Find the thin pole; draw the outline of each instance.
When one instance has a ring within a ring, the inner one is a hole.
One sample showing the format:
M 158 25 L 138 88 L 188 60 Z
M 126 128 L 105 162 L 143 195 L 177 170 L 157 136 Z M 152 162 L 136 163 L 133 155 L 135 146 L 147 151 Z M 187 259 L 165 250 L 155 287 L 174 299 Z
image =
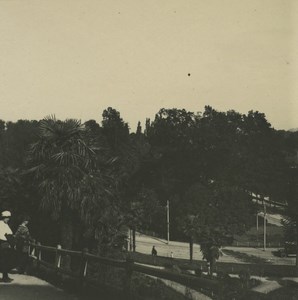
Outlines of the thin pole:
M 169 204 L 169 200 L 167 200 L 167 244 L 169 244 L 170 238 L 170 219 Z
M 132 237 L 132 229 L 129 230 L 130 234 L 130 250 L 131 252 L 133 248 L 132 244 L 133 246 Z
M 266 206 L 265 202 L 263 202 L 264 208 L 264 252 L 266 249 Z
M 259 223 L 258 214 L 259 214 L 257 211 L 256 218 L 256 228 L 257 232 L 256 233 L 257 242 L 257 246 L 258 248 L 259 240 L 259 231 L 258 233 L 259 229 Z

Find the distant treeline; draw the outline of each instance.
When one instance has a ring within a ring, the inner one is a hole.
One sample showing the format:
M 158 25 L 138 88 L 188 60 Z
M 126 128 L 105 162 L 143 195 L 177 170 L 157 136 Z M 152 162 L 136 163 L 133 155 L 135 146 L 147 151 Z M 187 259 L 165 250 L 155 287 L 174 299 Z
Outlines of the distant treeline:
M 78 120 L 71 119 L 63 121 L 50 117 L 37 121 L 20 120 L 16 122 L 0 121 L 0 209 L 10 209 L 13 213 L 12 226 L 16 226 L 23 214 L 29 214 L 32 218 L 31 227 L 32 235 L 45 244 L 60 244 L 64 247 L 78 249 L 86 246 L 96 252 L 108 255 L 122 247 L 127 230 L 150 230 L 166 238 L 166 201 L 170 200 L 171 238 L 190 241 L 207 241 L 219 244 L 231 242 L 234 234 L 244 233 L 252 224 L 257 208 L 251 200 L 251 193 L 290 205 L 289 219 L 292 223 L 297 221 L 294 210 L 298 212 L 297 197 L 297 183 L 295 169 L 297 164 L 298 132 L 275 130 L 266 119 L 264 114 L 254 110 L 243 115 L 233 110 L 222 113 L 207 105 L 203 113 L 195 113 L 180 109 L 161 109 L 155 116 L 154 120 L 147 119 L 143 129 L 139 122 L 136 132 L 131 133 L 128 123 L 123 120 L 118 111 L 110 107 L 103 111 L 101 124 L 92 119 L 83 124 Z

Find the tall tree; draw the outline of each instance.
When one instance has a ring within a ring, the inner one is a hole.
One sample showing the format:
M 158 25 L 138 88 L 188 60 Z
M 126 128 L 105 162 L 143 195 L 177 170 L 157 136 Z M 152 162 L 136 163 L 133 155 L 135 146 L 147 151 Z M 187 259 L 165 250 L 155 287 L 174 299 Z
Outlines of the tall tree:
M 127 143 L 129 136 L 129 128 L 127 123 L 123 121 L 121 117 L 119 112 L 115 109 L 108 107 L 107 109 L 103 111 L 102 117 L 103 117 L 102 123 L 102 127 L 104 135 L 106 136 L 109 143 L 113 150 L 118 149 L 119 149 L 121 145 Z
M 152 148 L 152 153 L 156 163 L 155 173 L 156 183 L 160 185 L 156 187 L 159 191 L 159 194 L 163 196 L 166 200 L 177 195 L 181 196 L 185 191 L 200 175 L 200 174 L 195 166 L 201 161 L 196 154 L 194 146 L 194 136 L 196 119 L 198 116 L 191 112 L 185 110 L 171 109 L 161 109 L 156 115 L 152 123 L 147 123 L 146 135 Z
M 0 163 L 3 167 L 22 168 L 25 166 L 25 162 L 28 149 L 31 143 L 37 140 L 38 126 L 38 121 L 19 120 L 16 122 L 5 122 L 7 123 L 0 122 Z
M 214 246 L 218 247 L 232 242 L 234 234 L 244 233 L 251 225 L 251 219 L 254 209 L 250 196 L 243 190 L 237 187 L 228 185 L 224 182 L 217 182 L 213 181 L 206 184 L 195 184 L 188 190 L 179 208 L 181 212 L 180 216 L 177 220 L 180 230 L 189 238 L 192 243 L 196 242 L 200 244 L 205 257 L 209 259 L 209 249 L 212 253 Z
M 86 189 L 86 184 L 92 177 L 92 171 L 95 170 L 96 146 L 91 144 L 87 137 L 85 127 L 77 120 L 71 119 L 64 121 L 56 120 L 54 116 L 43 119 L 40 123 L 40 127 L 39 138 L 37 142 L 32 144 L 29 155 L 32 167 L 30 171 L 34 172 L 38 181 L 42 196 L 40 204 L 41 208 L 45 211 L 49 211 L 53 218 L 59 221 L 61 225 L 61 243 L 64 248 L 71 249 L 73 244 L 74 228 L 75 221 L 79 219 L 79 213 L 84 204 L 84 192 Z

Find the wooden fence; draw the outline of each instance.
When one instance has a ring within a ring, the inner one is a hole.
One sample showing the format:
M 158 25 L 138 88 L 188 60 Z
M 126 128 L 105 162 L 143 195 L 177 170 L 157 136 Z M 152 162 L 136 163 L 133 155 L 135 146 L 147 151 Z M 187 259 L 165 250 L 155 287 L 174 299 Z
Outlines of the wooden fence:
M 243 271 L 246 271 L 250 273 L 250 275 L 254 275 L 263 277 L 267 276 L 280 277 L 296 277 L 296 269 L 294 265 L 279 265 L 259 263 L 221 262 L 219 258 L 214 268 L 214 272 L 221 272 L 229 274 L 238 274 Z M 136 253 L 130 253 L 134 261 L 137 262 L 150 265 L 162 266 L 174 264 L 178 266 L 182 270 L 195 270 L 200 269 L 205 272 L 209 271 L 208 270 L 207 262 L 202 260 L 193 260 L 191 263 L 188 259 L 184 259 L 178 258 L 172 259 L 168 257 L 164 257 L 160 256 L 154 257 L 145 254 L 134 252 Z
M 259 248 L 263 248 L 263 242 L 256 242 L 250 241 L 246 242 L 242 241 L 233 241 L 233 242 L 231 245 L 231 246 L 236 247 L 244 247 Z M 280 242 L 267 242 L 266 247 L 269 248 L 282 248 L 284 247 L 284 243 Z
M 87 285 L 91 282 L 94 286 L 94 279 L 91 273 L 88 272 L 89 268 L 95 263 L 121 269 L 125 273 L 122 289 L 125 294 L 129 295 L 131 291 L 131 279 L 134 272 L 156 277 L 156 278 L 165 279 L 178 283 L 197 290 L 204 290 L 213 293 L 218 293 L 219 285 L 217 280 L 202 278 L 193 275 L 189 275 L 158 268 L 151 267 L 134 262 L 128 252 L 126 259 L 120 260 L 106 258 L 93 255 L 84 250 L 83 252 L 62 249 L 61 246 L 54 247 L 44 246 L 38 243 L 30 243 L 30 256 L 36 263 L 37 267 L 42 265 L 59 273 L 67 275 L 78 280 L 83 285 Z M 67 256 L 71 261 L 75 261 L 78 267 L 74 269 L 64 268 L 63 260 Z

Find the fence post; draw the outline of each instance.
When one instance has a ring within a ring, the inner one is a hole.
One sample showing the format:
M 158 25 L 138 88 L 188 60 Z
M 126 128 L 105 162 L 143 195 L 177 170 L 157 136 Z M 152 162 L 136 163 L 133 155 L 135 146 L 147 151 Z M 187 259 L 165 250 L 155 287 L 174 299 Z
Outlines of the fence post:
M 86 248 L 84 248 L 82 252 L 81 261 L 79 277 L 80 283 L 83 287 L 85 284 L 85 279 L 87 275 L 88 262 L 88 258 L 86 256 L 87 252 L 88 254 L 88 249 Z
M 37 248 L 37 255 L 36 253 L 37 259 L 37 267 L 40 267 L 40 262 L 42 258 L 41 251 L 41 249 L 39 248 Z M 38 245 L 36 246 L 40 246 L 42 244 L 39 242 L 35 243 Z
M 31 261 L 32 267 L 37 267 L 37 260 L 36 253 L 36 249 L 35 244 L 36 246 L 36 241 L 34 240 L 30 243 L 29 256 L 31 256 Z
M 55 260 L 55 266 L 58 270 L 60 268 L 61 264 L 61 253 L 57 250 L 61 249 L 61 245 L 57 245 L 56 255 Z
M 42 257 L 41 250 L 40 248 L 38 251 L 38 256 L 37 257 L 38 261 L 41 261 Z M 39 246 L 42 244 L 39 242 L 36 244 Z
M 131 279 L 133 271 L 133 267 L 132 269 L 134 263 L 132 258 L 129 255 L 126 259 L 125 268 L 124 289 L 124 292 L 127 299 L 130 299 L 131 289 Z
M 35 239 L 34 242 L 33 240 L 31 244 L 30 242 L 30 252 L 31 256 L 35 256 L 35 251 L 36 253 L 35 246 L 32 245 L 36 243 Z

